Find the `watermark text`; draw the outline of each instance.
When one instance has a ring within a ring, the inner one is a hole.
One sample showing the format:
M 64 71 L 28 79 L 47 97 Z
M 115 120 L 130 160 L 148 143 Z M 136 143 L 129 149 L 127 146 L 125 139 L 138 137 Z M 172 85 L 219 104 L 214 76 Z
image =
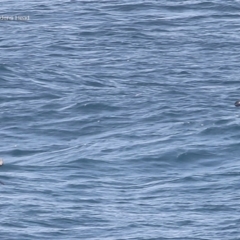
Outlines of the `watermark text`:
M 30 20 L 30 17 L 28 16 L 22 16 L 16 15 L 14 16 L 0 15 L 0 21 L 26 21 Z

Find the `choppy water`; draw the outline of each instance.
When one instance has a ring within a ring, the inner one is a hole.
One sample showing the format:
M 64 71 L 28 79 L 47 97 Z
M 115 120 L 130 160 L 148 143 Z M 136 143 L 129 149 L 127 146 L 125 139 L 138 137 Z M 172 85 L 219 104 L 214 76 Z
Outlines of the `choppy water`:
M 240 35 L 240 1 L 204 1 L 200 0 L 178 1 L 135 0 L 121 1 L 66 1 L 9 1 L 3 0 L 0 7 L 2 17 L 29 16 L 29 21 L 0 20 L 0 127 L 1 131 L 0 154 L 5 164 L 0 170 L 0 202 L 1 214 L 0 239 L 125 239 L 177 239 L 223 239 L 227 240 L 240 239 L 240 191 L 240 109 L 233 106 L 236 99 L 240 99 L 239 84 Z

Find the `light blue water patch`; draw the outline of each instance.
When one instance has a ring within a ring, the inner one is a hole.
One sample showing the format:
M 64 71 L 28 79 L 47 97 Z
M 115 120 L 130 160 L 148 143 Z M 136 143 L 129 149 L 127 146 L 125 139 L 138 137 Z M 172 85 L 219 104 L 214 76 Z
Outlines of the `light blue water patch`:
M 0 126 L 1 132 L 0 157 L 4 159 L 4 165 L 0 168 L 1 206 L 1 220 L 0 231 L 2 239 L 130 239 L 179 239 L 219 239 L 234 240 L 240 238 L 239 223 L 239 184 L 240 176 L 239 151 L 240 109 L 234 106 L 234 102 L 239 99 L 239 13 L 240 5 L 238 1 L 212 2 L 200 1 L 87 1 L 57 1 L 51 2 L 42 0 L 37 2 L 2 1 L 0 21 L 0 48 L 1 52 L 0 73 Z

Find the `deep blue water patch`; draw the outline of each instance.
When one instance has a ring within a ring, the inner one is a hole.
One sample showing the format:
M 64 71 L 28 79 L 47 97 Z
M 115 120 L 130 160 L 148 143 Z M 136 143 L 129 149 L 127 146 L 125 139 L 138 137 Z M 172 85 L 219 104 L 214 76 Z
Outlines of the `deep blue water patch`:
M 4 161 L 4 165 L 0 167 L 1 207 L 1 222 L 0 231 L 2 239 L 172 239 L 217 239 L 235 240 L 240 238 L 239 224 L 240 218 L 239 192 L 240 170 L 239 158 L 240 154 L 239 142 L 240 110 L 234 106 L 235 101 L 240 99 L 239 88 L 239 15 L 240 1 L 154 1 L 91 1 L 59 0 L 52 2 L 42 0 L 37 2 L 2 1 L 0 21 L 0 48 L 1 52 L 0 73 L 0 156 Z M 4 20 L 3 16 L 7 18 L 18 16 L 28 16 L 28 21 Z

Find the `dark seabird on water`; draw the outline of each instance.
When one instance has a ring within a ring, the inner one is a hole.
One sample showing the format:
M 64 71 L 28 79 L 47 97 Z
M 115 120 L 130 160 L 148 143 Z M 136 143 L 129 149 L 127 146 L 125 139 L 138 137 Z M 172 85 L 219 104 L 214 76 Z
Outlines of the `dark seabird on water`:
M 235 102 L 235 106 L 238 107 L 240 106 L 240 100 L 239 100 Z

